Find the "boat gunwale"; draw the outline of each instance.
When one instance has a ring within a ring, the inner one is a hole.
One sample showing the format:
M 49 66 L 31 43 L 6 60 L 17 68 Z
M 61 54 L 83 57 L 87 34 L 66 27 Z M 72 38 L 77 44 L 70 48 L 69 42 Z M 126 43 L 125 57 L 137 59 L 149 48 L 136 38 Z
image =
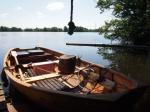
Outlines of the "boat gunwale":
M 44 88 L 40 87 L 37 87 L 25 82 L 21 81 L 21 80 L 16 78 L 13 76 L 12 75 L 8 69 L 4 69 L 5 73 L 9 76 L 10 79 L 23 86 L 30 87 L 33 89 L 40 91 L 46 92 L 50 92 L 54 94 L 67 95 L 72 97 L 76 97 L 81 98 L 95 100 L 100 100 L 112 102 L 119 100 L 121 97 L 133 90 L 138 89 L 138 82 L 124 75 L 123 74 L 108 68 L 108 70 L 111 70 L 109 71 L 120 75 L 128 79 L 129 80 L 133 81 L 137 84 L 134 89 L 130 89 L 129 91 L 125 91 L 120 93 L 113 93 L 97 94 L 98 95 L 92 94 L 85 95 L 83 94 L 78 94 L 62 91 L 57 91 Z M 4 58 L 4 60 L 3 64 L 4 68 L 8 68 L 6 66 L 6 63 L 5 63 L 7 59 L 8 56 L 12 50 L 19 49 L 17 48 L 13 48 L 9 50 L 6 54 Z M 63 55 L 63 53 L 57 52 L 50 49 L 38 47 L 34 47 L 36 48 L 24 49 L 22 49 L 18 48 L 21 50 L 28 50 L 38 48 L 47 50 L 51 52 L 57 53 L 61 55 Z M 103 67 L 103 66 L 93 63 L 90 62 L 90 65 L 91 64 L 95 65 L 99 67 Z M 84 60 L 82 60 L 82 62 L 87 63 L 89 63 L 88 61 Z
M 50 89 L 43 88 L 38 86 L 39 87 L 29 84 L 31 83 L 27 83 L 15 78 L 16 77 L 13 77 L 9 71 L 10 70 L 5 69 L 5 71 L 9 78 L 22 86 L 24 86 L 28 88 L 30 88 L 43 92 L 50 92 L 54 94 L 64 95 L 68 95 L 68 96 L 81 98 L 95 100 L 100 100 L 112 102 L 116 101 L 122 97 L 124 95 L 128 93 L 128 91 L 127 91 L 120 93 L 113 93 L 97 94 L 80 94 L 71 92 L 59 91 L 54 90 Z

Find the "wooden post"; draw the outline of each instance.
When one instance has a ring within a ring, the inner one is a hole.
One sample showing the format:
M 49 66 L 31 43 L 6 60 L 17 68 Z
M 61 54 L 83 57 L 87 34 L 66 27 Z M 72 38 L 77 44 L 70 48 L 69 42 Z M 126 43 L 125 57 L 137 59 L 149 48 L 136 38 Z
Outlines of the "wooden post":
M 119 45 L 115 44 L 92 44 L 78 43 L 66 43 L 66 45 L 80 46 L 84 46 L 97 47 L 108 47 L 121 48 L 128 48 L 137 49 L 150 50 L 150 46 L 138 45 L 121 45 L 117 44 Z

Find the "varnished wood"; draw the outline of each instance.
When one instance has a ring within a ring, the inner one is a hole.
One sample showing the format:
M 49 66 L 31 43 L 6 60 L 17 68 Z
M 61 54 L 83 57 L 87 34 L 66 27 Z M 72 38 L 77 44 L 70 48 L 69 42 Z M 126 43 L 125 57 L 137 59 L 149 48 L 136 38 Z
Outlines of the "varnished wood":
M 42 81 L 45 82 L 48 86 L 51 90 L 52 89 L 54 88 L 47 80 L 48 79 Z M 55 89 L 55 90 L 56 90 L 57 89 Z
M 19 65 L 19 63 L 17 57 L 16 58 L 17 54 L 16 51 L 11 51 L 11 55 L 13 56 L 15 60 L 17 65 Z M 19 74 L 21 78 L 21 80 L 24 80 L 24 77 L 22 72 L 20 68 L 18 68 Z
M 25 81 L 27 83 L 29 83 L 37 81 L 51 78 L 56 77 L 60 77 L 60 75 L 55 73 L 50 73 L 52 74 L 47 74 L 38 76 L 34 76 L 29 78 L 26 78 Z
M 83 60 L 82 59 L 80 65 L 76 66 L 75 73 L 71 74 L 60 74 L 58 68 L 58 58 L 64 54 L 59 52 L 40 47 L 35 48 L 27 49 L 11 49 L 6 55 L 4 59 L 4 68 L 5 73 L 9 78 L 12 85 L 19 91 L 33 101 L 49 109 L 60 110 L 64 110 L 71 111 L 73 108 L 76 112 L 79 108 L 83 111 L 96 111 L 99 109 L 108 112 L 112 110 L 112 107 L 118 108 L 126 105 L 127 106 L 135 103 L 140 97 L 146 88 L 147 86 L 141 84 L 134 80 L 127 77 L 123 74 L 110 69 L 104 68 L 103 66 L 99 65 Z M 42 50 L 47 54 L 51 55 L 46 55 L 46 59 L 50 59 L 45 61 L 45 56 L 40 59 L 40 56 L 36 56 L 38 53 L 32 54 L 32 57 L 28 62 L 25 56 L 19 58 L 27 64 L 23 63 L 21 68 L 22 73 L 29 73 L 29 77 L 28 77 L 23 80 L 19 77 L 15 66 L 15 62 L 11 55 L 11 51 L 16 51 L 16 52 L 32 50 L 36 51 L 36 49 Z M 88 70 L 89 68 L 89 64 L 94 73 L 100 75 L 98 76 L 103 76 L 107 79 L 116 82 L 114 86 L 110 88 L 105 87 L 105 83 L 97 82 L 94 83 L 89 81 L 90 82 L 85 83 L 89 76 Z M 48 74 L 36 74 L 33 68 L 39 66 L 49 64 L 50 61 L 56 65 L 51 67 L 55 67 L 54 70 L 50 68 L 52 71 Z M 80 83 L 84 82 L 83 87 L 79 87 L 82 86 L 72 80 L 76 80 L 80 79 Z M 32 66 L 28 66 L 30 61 L 35 58 L 34 63 L 33 61 Z M 107 70 L 107 72 L 103 74 L 103 70 Z M 121 104 L 117 105 L 120 102 L 126 102 Z M 74 77 L 80 75 L 83 77 Z M 10 69 L 13 65 L 15 68 Z M 67 77 L 71 77 L 68 80 Z M 71 110 L 67 108 L 70 107 Z M 88 88 L 88 92 L 86 92 Z M 67 88 L 68 89 L 62 89 Z
M 32 63 L 28 64 L 23 64 L 23 67 L 29 67 L 30 65 L 31 64 L 31 66 L 35 66 L 47 64 L 54 64 L 59 62 L 59 60 L 54 60 L 56 61 L 51 61 L 39 62 Z

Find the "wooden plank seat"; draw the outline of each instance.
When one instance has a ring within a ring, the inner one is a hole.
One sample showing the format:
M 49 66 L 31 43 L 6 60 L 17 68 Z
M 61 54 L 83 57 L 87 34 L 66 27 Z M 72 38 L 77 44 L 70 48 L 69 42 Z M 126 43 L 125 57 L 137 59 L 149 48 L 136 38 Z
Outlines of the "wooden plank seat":
M 17 57 L 19 64 L 25 64 L 33 62 L 37 62 L 49 60 L 53 59 L 53 55 L 49 53 L 44 53 L 44 50 L 42 53 L 42 50 L 37 51 L 39 50 L 30 50 L 28 51 L 21 51 L 15 52 L 17 51 L 11 51 L 11 55 L 12 53 L 14 55 L 15 53 L 15 57 Z
M 45 53 L 41 55 L 31 55 L 23 57 L 19 57 L 17 56 L 19 63 L 20 64 L 25 64 L 33 62 L 40 62 L 49 60 L 53 59 L 53 55 L 48 53 Z
M 34 63 L 23 64 L 23 67 L 27 67 L 31 65 L 30 64 L 32 65 L 30 66 L 34 66 L 45 65 L 52 64 L 56 64 L 60 61 L 58 60 L 53 60 L 55 61 L 47 60 L 49 61 L 36 62 Z
M 40 49 L 34 49 L 33 50 L 29 50 L 27 51 L 31 54 L 29 55 L 40 55 L 44 54 L 44 51 Z
M 17 52 L 16 51 L 12 51 L 12 52 L 16 52 L 16 56 L 19 58 L 29 56 L 29 52 L 25 51 L 21 51 Z
M 11 52 L 16 52 L 17 57 L 19 58 L 33 55 L 40 55 L 44 54 L 44 51 L 39 49 L 33 49 L 33 50 L 19 51 L 13 51 Z
M 56 77 L 60 77 L 60 75 L 56 73 L 52 73 L 50 74 L 45 74 L 37 76 L 30 77 L 25 79 L 25 82 L 29 83 L 38 81 L 42 80 Z

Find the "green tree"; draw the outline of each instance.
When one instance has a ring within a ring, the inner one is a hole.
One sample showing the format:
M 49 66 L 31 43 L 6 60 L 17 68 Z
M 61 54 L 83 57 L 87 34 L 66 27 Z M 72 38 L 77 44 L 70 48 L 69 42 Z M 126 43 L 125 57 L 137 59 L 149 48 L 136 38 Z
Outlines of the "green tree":
M 1 25 L 0 30 L 1 32 L 5 31 L 9 31 L 10 29 L 8 27 L 2 26 Z
M 11 30 L 9 31 L 18 32 L 22 31 L 22 29 L 21 28 L 13 27 L 9 29 Z
M 61 32 L 64 31 L 60 28 L 55 27 L 51 27 L 50 30 L 50 31 L 55 32 Z
M 81 26 L 76 26 L 75 32 L 88 32 L 88 29 Z
M 150 5 L 150 0 L 98 0 L 97 5 L 101 12 L 102 13 L 106 10 L 112 10 L 112 14 L 117 18 L 105 23 L 105 25 L 101 27 L 100 28 L 100 34 L 104 34 L 104 37 L 110 39 L 114 40 L 115 39 L 120 40 L 123 42 L 133 42 L 133 44 L 139 44 L 150 45 Z
M 65 25 L 63 30 L 65 31 L 63 32 L 68 32 L 68 29 Z
M 31 28 L 27 28 L 23 30 L 26 32 L 31 32 L 35 31 Z

